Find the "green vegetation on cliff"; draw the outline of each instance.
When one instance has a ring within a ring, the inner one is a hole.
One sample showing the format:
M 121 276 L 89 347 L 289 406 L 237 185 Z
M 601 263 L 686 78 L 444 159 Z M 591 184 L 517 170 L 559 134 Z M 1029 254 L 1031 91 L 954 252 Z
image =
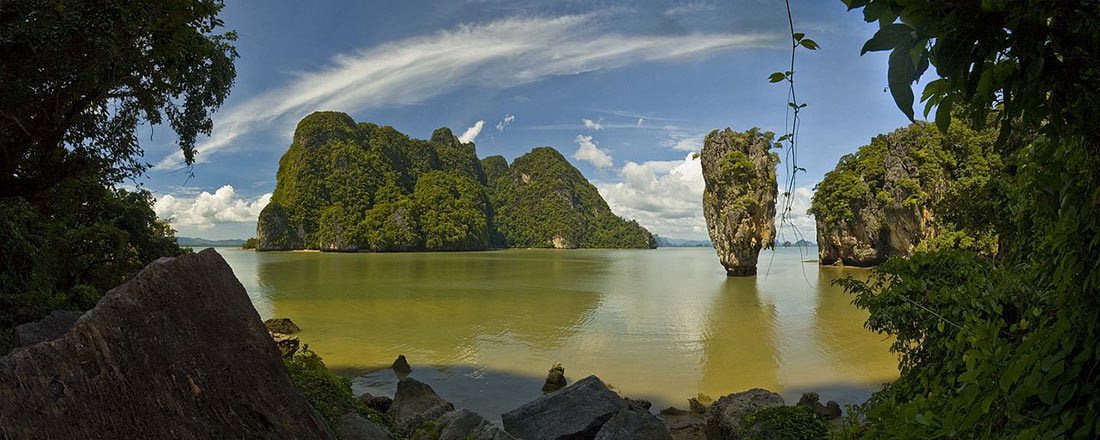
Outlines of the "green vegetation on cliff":
M 430 141 L 412 139 L 390 127 L 354 122 L 348 115 L 336 112 L 315 112 L 299 122 L 291 147 L 280 161 L 276 189 L 268 206 L 261 212 L 257 228 L 258 250 L 317 249 L 335 251 L 448 251 L 485 249 L 491 247 L 579 247 L 650 248 L 655 244 L 645 228 L 614 215 L 595 188 L 553 148 L 540 148 L 518 159 L 511 168 L 501 155 L 478 160 L 473 143 L 461 143 L 447 127 L 434 130 Z
M 557 151 L 549 147 L 539 147 L 516 159 L 506 172 L 490 181 L 490 195 L 495 211 L 495 221 L 509 247 L 603 248 L 656 248 L 656 243 L 651 234 L 634 221 L 628 221 L 613 214 L 594 186 Z

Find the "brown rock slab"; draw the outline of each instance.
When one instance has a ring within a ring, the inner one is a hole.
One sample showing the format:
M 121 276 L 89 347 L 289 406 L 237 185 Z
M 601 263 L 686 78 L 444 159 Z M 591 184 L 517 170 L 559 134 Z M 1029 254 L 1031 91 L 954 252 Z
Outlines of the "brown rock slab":
M 203 439 L 216 438 L 331 438 L 330 430 L 289 380 L 278 351 L 243 288 L 221 256 L 209 248 L 196 254 L 156 260 L 126 283 L 108 292 L 101 301 L 58 338 L 28 347 L 17 348 L 0 360 L 0 402 L 13 403 L 0 405 L 0 438 L 98 439 L 145 438 Z

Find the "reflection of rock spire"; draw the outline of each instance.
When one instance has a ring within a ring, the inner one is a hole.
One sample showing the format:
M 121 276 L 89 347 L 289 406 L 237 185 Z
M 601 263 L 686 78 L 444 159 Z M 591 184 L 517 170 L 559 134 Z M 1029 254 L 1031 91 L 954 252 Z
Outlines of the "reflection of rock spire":
M 703 343 L 703 357 L 700 361 L 701 367 L 700 392 L 710 395 L 720 395 L 756 387 L 777 390 L 781 389 L 779 353 L 775 325 L 777 314 L 773 305 L 763 303 L 754 278 L 728 278 L 714 294 L 705 319 L 707 326 Z
M 745 132 L 735 132 L 728 128 L 723 131 L 715 130 L 706 136 L 701 154 L 701 162 L 705 184 L 703 206 L 709 234 L 722 264 L 730 276 L 751 276 L 756 274 L 757 257 L 761 248 L 772 248 L 776 233 L 774 221 L 777 192 L 775 168 L 779 158 L 769 150 L 779 146 L 773 142 L 774 133 L 761 133 L 755 128 Z

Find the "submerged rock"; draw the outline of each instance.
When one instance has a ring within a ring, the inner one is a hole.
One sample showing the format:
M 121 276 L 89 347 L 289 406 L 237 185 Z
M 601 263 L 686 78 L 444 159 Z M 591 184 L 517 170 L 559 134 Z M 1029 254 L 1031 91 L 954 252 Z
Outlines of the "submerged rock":
M 55 339 L 66 333 L 84 313 L 76 311 L 55 310 L 41 320 L 34 322 L 22 324 L 16 327 L 14 334 L 15 346 L 25 347 Z
M 210 248 L 195 254 L 160 259 L 147 266 L 132 279 L 111 290 L 64 334 L 44 343 L 16 349 L 0 360 L 0 402 L 19 402 L 0 405 L 0 438 L 164 438 L 167 434 L 176 439 L 243 438 L 331 438 L 331 432 L 288 377 L 278 351 L 244 289 L 220 255 Z
M 707 135 L 700 156 L 705 185 L 703 199 L 704 214 L 710 238 L 722 264 L 730 276 L 751 276 L 756 274 L 759 249 L 773 247 L 775 239 L 775 207 L 777 192 L 775 168 L 779 157 L 770 150 L 779 146 L 773 141 L 774 133 L 760 133 L 755 127 L 746 132 L 736 132 L 728 128 L 722 131 L 716 130 Z
M 564 367 L 559 363 L 555 363 L 549 371 L 545 383 L 542 388 L 543 393 L 556 391 L 566 386 L 567 384 L 564 374 Z
M 454 405 L 437 395 L 430 386 L 411 378 L 406 377 L 398 382 L 397 389 L 392 404 L 385 414 L 386 418 L 397 427 L 402 430 L 413 430 L 427 421 L 433 420 L 454 409 Z
M 616 440 L 621 439 L 644 440 L 672 440 L 669 430 L 662 421 L 644 409 L 628 407 L 621 410 L 603 425 L 595 436 L 595 440 Z
M 340 417 L 338 428 L 340 432 L 342 440 L 394 440 L 393 435 L 377 424 L 353 412 L 350 412 Z
M 757 410 L 785 405 L 782 397 L 775 393 L 764 389 L 756 388 L 744 392 L 731 394 L 721 397 L 711 405 L 706 414 L 706 420 L 705 433 L 707 440 L 739 440 L 741 436 L 741 419 Z
M 613 392 L 597 376 L 589 376 L 555 393 L 547 394 L 502 415 L 502 419 L 505 430 L 514 435 L 525 440 L 578 439 L 593 439 L 604 423 L 628 405 L 626 401 Z
M 264 321 L 264 325 L 269 332 L 276 333 L 287 334 L 287 335 L 296 333 L 300 331 L 300 327 L 288 318 L 272 318 Z

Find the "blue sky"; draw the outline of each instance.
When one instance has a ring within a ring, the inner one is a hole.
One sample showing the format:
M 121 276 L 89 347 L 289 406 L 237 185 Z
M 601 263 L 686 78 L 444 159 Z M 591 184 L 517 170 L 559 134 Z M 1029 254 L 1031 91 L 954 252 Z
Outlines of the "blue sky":
M 156 210 L 184 236 L 243 238 L 254 236 L 255 218 L 274 188 L 278 160 L 289 146 L 293 128 L 301 117 L 315 110 L 343 110 L 357 120 L 392 126 L 416 138 L 428 138 L 432 130 L 443 125 L 474 140 L 480 157 L 501 154 L 510 161 L 537 146 L 551 145 L 568 157 L 599 189 L 617 214 L 636 219 L 655 233 L 678 238 L 706 238 L 701 211 L 702 180 L 690 153 L 701 148 L 702 136 L 714 128 L 784 130 L 786 88 L 766 81 L 771 72 L 785 70 L 789 59 L 786 8 L 778 0 L 678 1 L 420 1 L 347 3 L 240 0 L 229 3 L 222 15 L 228 28 L 239 32 L 237 78 L 232 94 L 215 116 L 215 133 L 199 142 L 199 160 L 190 179 L 181 166 L 171 131 L 161 126 L 142 134 L 147 161 L 156 166 L 140 182 L 158 198 Z M 798 175 L 795 222 L 803 234 L 813 237 L 813 220 L 803 214 L 812 188 L 843 154 L 853 152 L 873 136 L 907 124 L 886 91 L 886 54 L 859 55 L 860 46 L 877 29 L 837 1 L 793 0 L 795 27 L 822 46 L 817 52 L 799 51 L 797 62 L 798 93 L 805 103 L 798 162 L 808 173 Z

